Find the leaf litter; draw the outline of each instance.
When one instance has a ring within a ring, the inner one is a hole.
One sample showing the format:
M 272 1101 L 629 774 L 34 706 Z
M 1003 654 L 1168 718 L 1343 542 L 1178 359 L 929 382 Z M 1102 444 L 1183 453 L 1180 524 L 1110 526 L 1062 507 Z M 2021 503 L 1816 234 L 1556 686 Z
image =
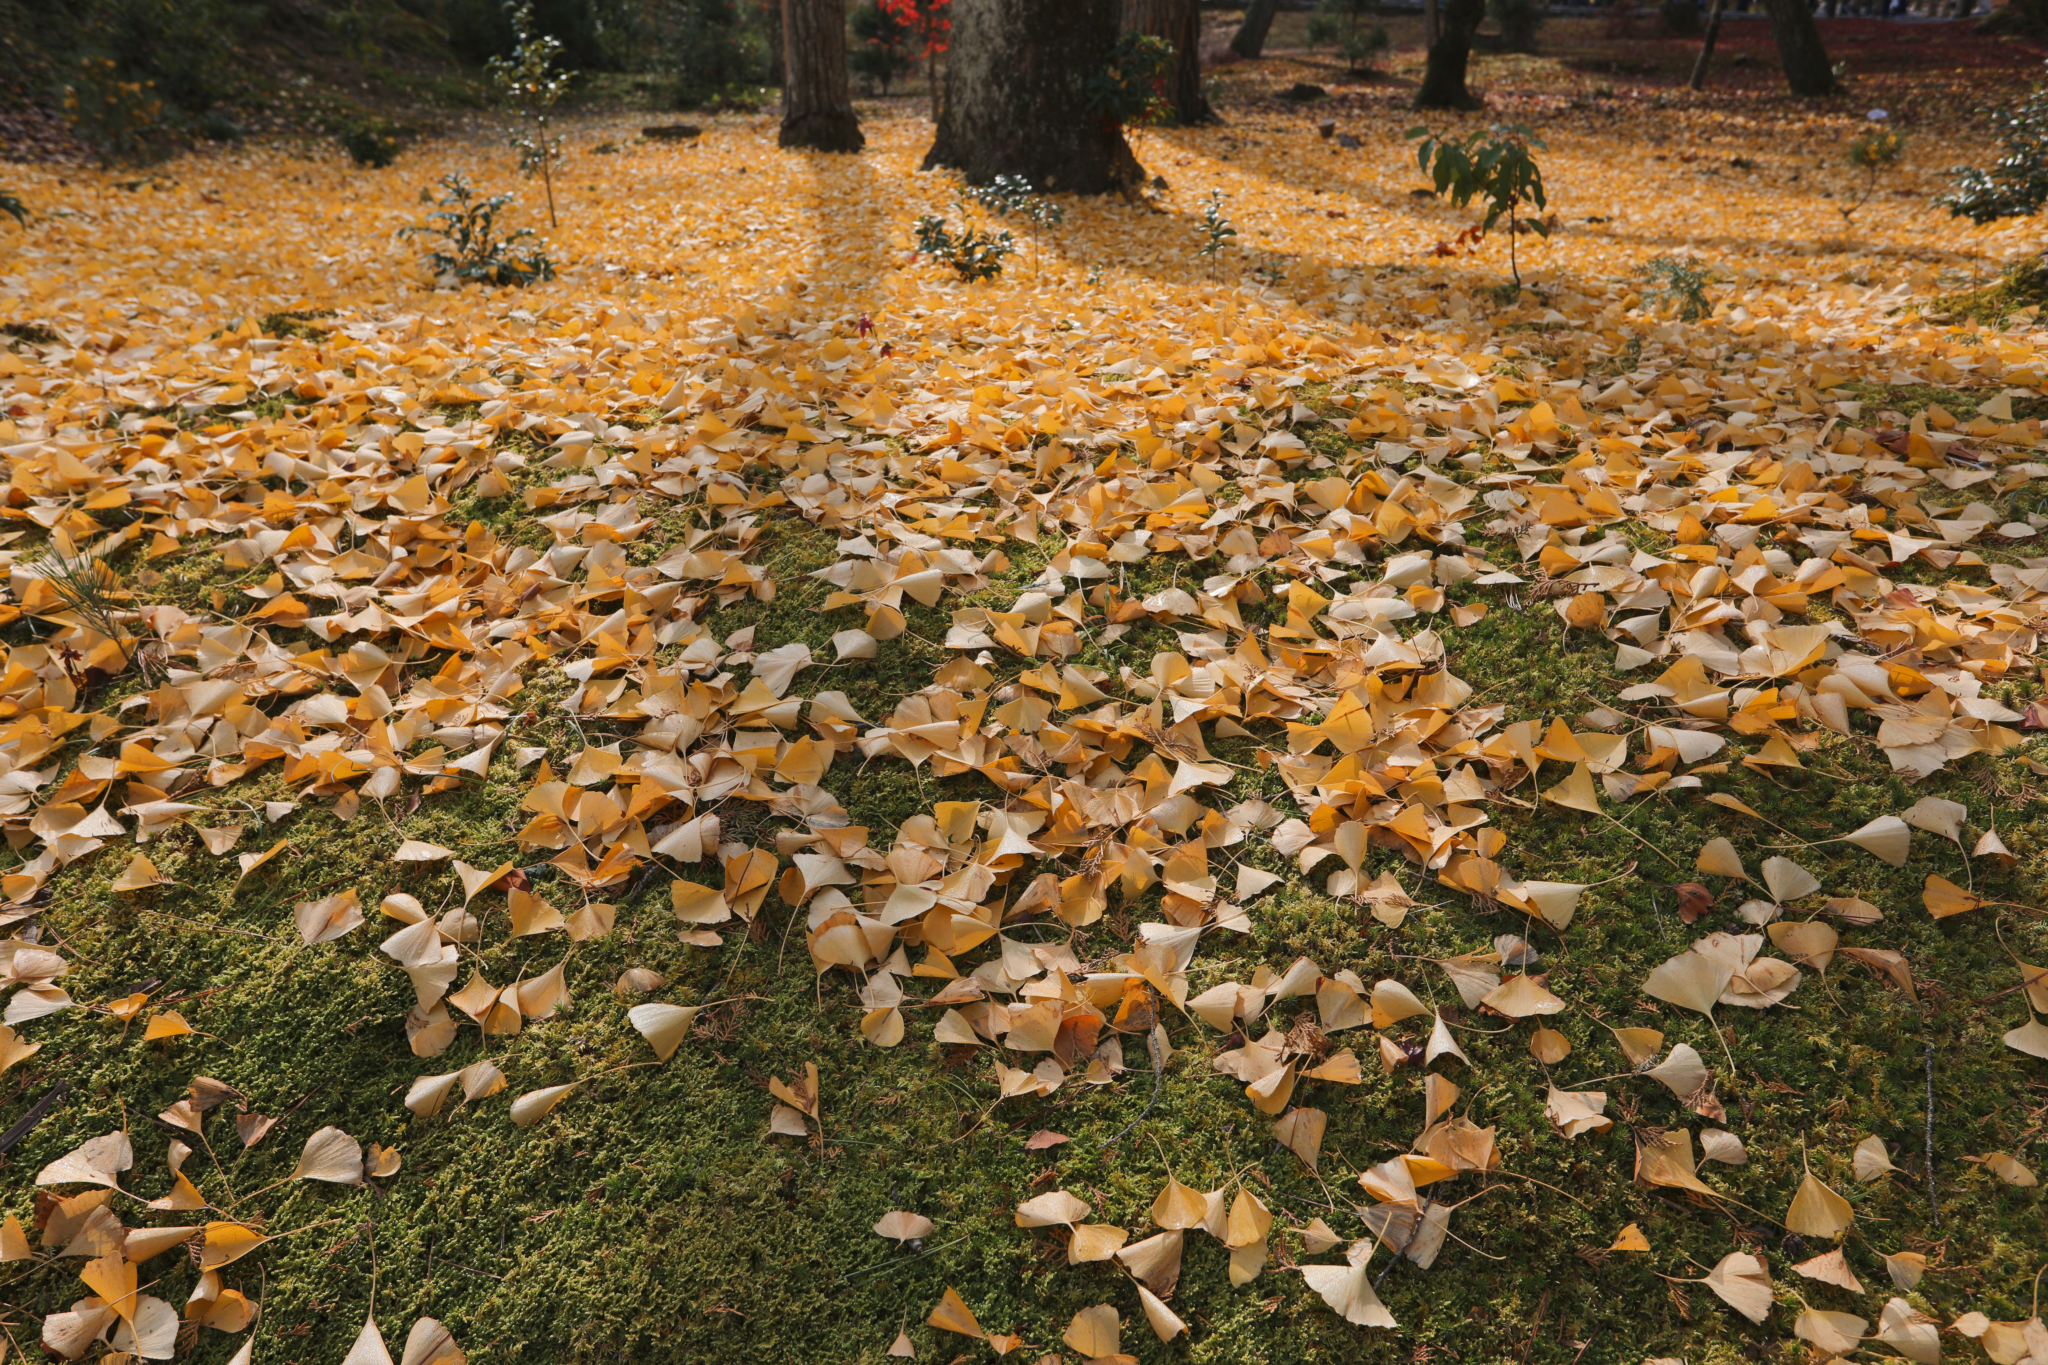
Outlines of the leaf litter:
M 1191 1231 L 1214 1237 L 1236 1287 L 1280 1261 L 1346 1323 L 1398 1331 L 1367 1269 L 1380 1246 L 1421 1273 L 1487 1238 L 1483 1203 L 1454 1239 L 1443 1185 L 1493 1189 L 1538 1139 L 1586 1148 L 1625 1125 L 1638 1183 L 1737 1206 L 1698 1175 L 1684 1112 L 1733 1124 L 1714 1089 L 1745 1082 L 1734 1051 L 1840 953 L 1911 998 L 1915 981 L 1881 910 L 1735 824 L 1700 850 L 1694 870 L 1769 894 L 1675 951 L 1639 987 L 1715 1034 L 1719 1079 L 1694 1045 L 1629 1025 L 1597 1068 L 1569 946 L 1575 922 L 1632 912 L 1633 866 L 1608 886 L 1554 881 L 1503 829 L 1619 822 L 1660 803 L 1757 813 L 1723 786 L 1765 787 L 1857 748 L 1912 785 L 2020 751 L 2040 715 L 2007 684 L 2034 675 L 2048 559 L 2033 557 L 2040 421 L 2016 413 L 2048 378 L 2038 331 L 1975 332 L 1890 312 L 1912 292 L 1752 269 L 1736 303 L 1696 327 L 1649 316 L 1600 246 L 1561 246 L 1558 284 L 1488 312 L 1411 277 L 1318 262 L 1285 290 L 1160 284 L 1128 273 L 1097 303 L 895 269 L 866 301 L 831 254 L 801 288 L 737 273 L 714 304 L 571 272 L 551 297 L 424 297 L 361 239 L 342 244 L 361 279 L 315 338 L 275 341 L 248 319 L 209 331 L 116 267 L 87 280 L 62 253 L 0 280 L 0 297 L 62 311 L 58 341 L 8 351 L 0 435 L 13 475 L 5 616 L 37 628 L 6 645 L 5 917 L 31 932 L 65 868 L 108 861 L 138 904 L 179 885 L 143 848 L 192 835 L 253 905 L 286 855 L 319 850 L 311 813 L 369 821 L 517 775 L 516 856 L 496 860 L 399 831 L 407 888 L 377 902 L 393 933 L 356 935 L 379 888 L 366 882 L 263 911 L 299 948 L 403 972 L 414 1003 L 383 1035 L 418 1059 L 492 1043 L 521 1080 L 503 1118 L 534 1129 L 610 1072 L 547 1077 L 521 1053 L 529 1027 L 578 1012 L 578 947 L 616 934 L 619 903 L 664 882 L 678 943 L 715 952 L 773 913 L 801 925 L 819 1002 L 854 1011 L 861 1047 L 937 1043 L 966 1055 L 990 1114 L 1111 1089 L 1195 1046 L 1311 1177 L 1333 1162 L 1331 1112 L 1368 1081 L 1358 1046 L 1422 1118 L 1410 1152 L 1340 1155 L 1369 1201 L 1293 1237 L 1316 1264 L 1276 1249 L 1272 1205 L 1236 1172 L 1206 1193 L 1173 1179 L 1121 1223 L 1064 1188 L 1015 1201 L 1016 1227 L 1064 1239 L 1066 1264 L 1114 1267 L 1161 1342 L 1191 1331 L 1170 1307 Z M 219 1273 L 293 1230 L 233 1219 L 126 1227 L 131 1133 L 94 1138 L 40 1169 L 60 1239 L 91 1295 L 41 1322 L 51 1352 L 166 1354 L 178 1313 L 140 1290 L 134 1262 L 196 1237 L 201 1278 L 186 1320 L 243 1332 L 245 1299 Z M 1465 639 L 1518 590 L 1555 610 L 1559 647 L 1599 652 L 1614 680 L 1586 714 L 1557 714 L 1460 672 Z M 1965 804 L 1929 795 L 1827 837 L 1904 868 L 1917 830 L 1954 849 L 1923 884 L 1930 919 L 2027 906 L 1975 890 Z M 37 935 L 8 944 L 5 1066 L 30 1065 L 53 1015 L 117 1009 L 67 992 L 68 950 Z M 721 623 L 784 592 L 771 551 L 799 521 L 837 546 L 819 581 L 831 652 Z M 1341 963 L 1247 961 L 1276 888 L 1361 917 Z M 1425 973 L 1387 946 L 1429 895 L 1505 916 L 1518 933 L 1472 938 Z M 292 1179 L 349 1187 L 406 1176 L 397 1151 L 327 1124 L 306 1138 Z M 38 554 L 116 562 L 120 639 L 107 638 L 52 591 Z M 823 1143 L 826 1077 L 809 1059 L 766 1079 L 767 1135 Z M 885 830 L 852 821 L 856 765 L 896 766 L 948 793 Z M 494 1062 L 419 1077 L 390 1106 L 436 1122 L 512 1088 Z M 1480 1126 L 1477 1095 L 1531 1063 L 1549 1076 L 1546 1133 Z M 1982 384 L 1974 415 L 1866 413 L 1857 385 Z M 691 1044 L 706 1006 L 657 998 L 614 1008 L 664 1064 Z M 223 1174 L 174 1137 L 164 1214 L 236 1208 Z M 1773 1310 L 1768 1264 L 1737 1249 L 1698 1281 L 1755 1324 Z M 1823 1241 L 1851 1231 L 1853 1205 L 1808 1166 L 1782 1226 Z M 916 647 L 927 675 L 864 711 L 831 672 Z M 1086 1357 L 1118 1357 L 1127 1313 L 1106 1302 L 1074 1315 L 1061 1339 Z M 200 606 L 156 591 L 201 546 L 239 577 Z M 1876 1309 L 1877 1340 L 1916 1360 L 1934 1348 L 1933 1324 L 1896 1297 Z M 1833 1355 L 1867 1335 L 1863 1317 L 1809 1307 L 1786 1331 Z M 551 946 L 551 966 L 492 982 L 475 944 L 529 938 Z M 1010 1347 L 948 1286 L 928 1324 Z M 1682 1106 L 1673 1127 L 1638 1120 L 1646 1088 L 1583 1088 L 1653 1078 Z M 1847 1243 L 1788 1268 L 1855 1294 Z M 2033 977 L 2009 1049 L 2048 1057 Z M 116 1047 L 163 1046 L 197 1031 L 168 1008 Z M 445 1328 L 421 1318 L 406 1362 L 461 1359 Z M 532 686 L 578 742 L 533 746 Z M 908 1244 L 935 1227 L 922 1212 L 889 1210 L 873 1231 Z M 1738 1131 L 1700 1129 L 1705 1159 L 1750 1164 Z M 150 233 L 186 251 L 204 216 L 174 208 Z M 2034 1184 L 2018 1155 L 1966 1157 L 2013 1189 Z M 1881 1140 L 1853 1151 L 1858 1182 L 1898 1171 Z M 240 1103 L 232 1126 L 250 1149 L 277 1123 Z M 765 155 L 732 128 L 704 166 Z M 866 203 L 852 216 L 882 241 L 902 214 Z M 1684 924 L 1713 915 L 1713 890 L 1684 884 Z M 210 1147 L 198 1081 L 178 1127 Z M 1927 1259 L 1904 1251 L 1883 1260 L 1903 1292 Z M 659 998 L 670 980 L 634 967 L 618 987 Z M 391 1359 L 373 1320 L 348 1358 Z M 2012 856 L 1987 824 L 1971 846 L 1995 865 Z M 1474 1045 L 1500 1023 L 1523 1060 Z M 1550 970 L 1522 933 L 1564 944 Z M 1650 1249 L 1636 1220 L 1611 1249 Z

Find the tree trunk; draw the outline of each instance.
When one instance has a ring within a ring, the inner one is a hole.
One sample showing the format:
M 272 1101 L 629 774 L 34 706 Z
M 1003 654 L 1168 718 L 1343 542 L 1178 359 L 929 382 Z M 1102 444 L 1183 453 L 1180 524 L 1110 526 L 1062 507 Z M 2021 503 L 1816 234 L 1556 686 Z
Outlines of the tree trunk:
M 1694 91 L 1702 90 L 1721 26 L 1726 0 L 1712 0 L 1703 36 L 1702 46 L 1690 75 L 1689 86 Z
M 1120 0 L 954 0 L 946 70 L 946 90 L 935 140 L 922 166 L 959 168 L 971 184 L 987 184 L 997 175 L 1019 175 L 1040 191 L 1099 193 L 1135 186 L 1144 175 L 1119 126 L 1089 108 L 1090 78 L 1108 67 L 1117 41 Z
M 1423 0 L 1423 13 L 1425 48 L 1433 47 L 1439 39 L 1441 24 L 1439 0 Z
M 1817 25 L 1806 0 L 1764 0 L 1788 85 L 1794 95 L 1812 97 L 1834 94 L 1836 85 Z
M 1250 60 L 1261 56 L 1268 32 L 1277 12 L 1279 0 L 1249 0 L 1242 23 L 1229 47 L 1241 57 Z
M 1428 48 L 1425 75 L 1414 101 L 1416 109 L 1473 109 L 1482 103 L 1467 90 L 1466 73 L 1472 39 L 1485 15 L 1485 0 L 1440 0 L 1440 37 Z
M 851 105 L 848 82 L 844 0 L 783 0 L 785 78 L 779 146 L 839 152 L 858 152 L 866 141 Z
M 1201 17 L 1196 0 L 1123 0 L 1123 26 L 1126 31 L 1163 37 L 1172 43 L 1176 53 L 1166 72 L 1167 94 L 1177 122 L 1185 127 L 1218 121 L 1202 90 L 1200 64 Z

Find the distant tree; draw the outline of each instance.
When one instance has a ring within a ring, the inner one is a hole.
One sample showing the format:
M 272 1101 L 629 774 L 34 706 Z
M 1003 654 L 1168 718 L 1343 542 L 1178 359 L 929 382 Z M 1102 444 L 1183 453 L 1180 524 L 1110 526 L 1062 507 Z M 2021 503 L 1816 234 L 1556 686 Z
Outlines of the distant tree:
M 934 143 L 922 165 L 960 169 L 972 184 L 988 184 L 998 175 L 1017 175 L 1044 192 L 1098 193 L 1132 186 L 1144 175 L 1123 135 L 1118 111 L 1105 105 L 1105 90 L 1125 87 L 1115 78 L 1121 0 L 956 0 L 949 49 L 946 93 Z
M 1788 86 L 1794 95 L 1812 97 L 1826 96 L 1836 91 L 1837 83 L 1816 23 L 1807 0 L 1764 0 Z
M 1264 43 L 1277 12 L 1279 0 L 1249 0 L 1242 22 L 1230 45 L 1231 50 L 1247 60 L 1256 59 L 1262 55 Z
M 866 144 L 849 96 L 844 0 L 783 0 L 785 68 L 782 117 L 778 145 L 839 152 L 857 152 Z
M 1164 77 L 1165 96 L 1177 123 L 1189 126 L 1216 121 L 1216 116 L 1202 90 L 1199 53 L 1201 29 L 1200 13 L 1196 0 L 1123 0 L 1123 28 L 1128 32 L 1157 36 L 1169 42 L 1175 50 Z
M 1466 76 L 1473 37 L 1485 15 L 1486 0 L 1441 0 L 1438 35 L 1427 51 L 1424 77 L 1414 101 L 1415 107 L 1426 109 L 1469 109 L 1479 107 L 1481 102 L 1467 89 Z

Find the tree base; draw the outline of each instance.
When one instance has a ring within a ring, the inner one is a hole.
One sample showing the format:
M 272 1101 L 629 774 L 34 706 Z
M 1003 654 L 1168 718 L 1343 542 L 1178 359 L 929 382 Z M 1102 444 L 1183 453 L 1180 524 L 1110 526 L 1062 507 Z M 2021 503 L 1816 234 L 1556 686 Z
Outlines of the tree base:
M 783 121 L 778 138 L 778 147 L 849 153 L 861 151 L 865 145 L 865 139 L 856 116 L 850 110 L 815 112 Z

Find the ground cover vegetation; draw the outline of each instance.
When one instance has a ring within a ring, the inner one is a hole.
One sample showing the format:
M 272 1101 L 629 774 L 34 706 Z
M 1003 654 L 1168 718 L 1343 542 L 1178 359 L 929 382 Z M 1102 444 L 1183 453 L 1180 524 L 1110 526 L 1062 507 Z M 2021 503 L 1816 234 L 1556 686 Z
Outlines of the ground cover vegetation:
M 132 168 L 13 164 L 0 240 L 0 564 L 0 912 L 7 934 L 0 1058 L 0 1329 L 26 1358 L 299 1362 L 580 1360 L 1813 1361 L 1847 1355 L 2038 1361 L 2048 1059 L 2040 632 L 2048 623 L 2048 333 L 2038 326 L 2038 167 L 2026 157 L 2038 54 L 2017 41 L 1826 26 L 1850 93 L 1797 102 L 1757 71 L 1763 26 L 1730 20 L 1707 94 L 1685 90 L 1693 46 L 1606 45 L 1594 24 L 1560 19 L 1466 71 L 1486 110 L 1413 113 L 1425 54 L 1400 15 L 1375 75 L 1283 13 L 1261 57 L 1204 78 L 1212 125 L 1115 112 L 1144 177 L 1098 197 L 918 169 L 954 86 L 854 102 L 865 150 L 835 155 L 779 148 L 777 115 L 730 107 L 658 136 L 571 95 L 507 149 L 510 108 L 357 157 L 333 140 L 249 139 Z M 981 21 L 895 4 L 849 27 L 926 66 Z M 595 66 L 538 2 L 476 64 L 541 31 L 560 46 L 522 88 Z

